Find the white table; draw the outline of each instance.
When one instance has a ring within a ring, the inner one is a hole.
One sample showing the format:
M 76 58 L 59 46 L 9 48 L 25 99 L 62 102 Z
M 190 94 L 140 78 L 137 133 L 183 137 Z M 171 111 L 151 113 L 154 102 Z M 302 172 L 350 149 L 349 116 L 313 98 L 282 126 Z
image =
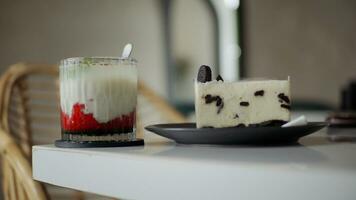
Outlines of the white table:
M 300 140 L 301 145 L 293 146 L 265 147 L 238 146 L 232 147 L 208 146 L 195 146 L 179 145 L 147 132 L 146 137 L 146 145 L 142 147 L 110 148 L 78 149 L 69 149 L 57 148 L 52 145 L 33 146 L 33 175 L 36 180 L 56 185 L 108 196 L 129 199 L 260 199 L 268 200 L 289 199 L 356 199 L 356 143 L 333 143 L 326 140 L 325 128 L 317 133 L 305 137 Z

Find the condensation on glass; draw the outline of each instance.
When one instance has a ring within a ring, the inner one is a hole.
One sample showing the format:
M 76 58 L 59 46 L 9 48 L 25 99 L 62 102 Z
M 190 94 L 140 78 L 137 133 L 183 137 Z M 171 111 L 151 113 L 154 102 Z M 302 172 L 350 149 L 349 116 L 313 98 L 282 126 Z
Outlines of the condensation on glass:
M 62 138 L 63 140 L 79 142 L 90 141 L 131 141 L 136 139 L 135 129 L 136 117 L 137 93 L 137 74 L 136 61 L 130 58 L 126 59 L 119 58 L 99 57 L 89 57 L 85 58 L 81 57 L 79 58 L 70 58 L 62 60 L 60 64 L 60 98 L 61 118 Z

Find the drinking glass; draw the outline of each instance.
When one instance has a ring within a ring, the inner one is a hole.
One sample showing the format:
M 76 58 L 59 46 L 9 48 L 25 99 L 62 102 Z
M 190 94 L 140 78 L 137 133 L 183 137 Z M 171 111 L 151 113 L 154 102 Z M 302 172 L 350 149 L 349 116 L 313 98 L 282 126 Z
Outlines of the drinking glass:
M 137 69 L 136 67 L 137 61 L 131 58 L 93 57 L 79 57 L 77 58 L 69 58 L 65 59 L 60 62 L 60 98 L 61 118 L 62 140 L 67 141 L 81 142 L 104 141 L 132 141 L 136 139 L 136 131 L 135 126 L 136 120 L 137 90 Z

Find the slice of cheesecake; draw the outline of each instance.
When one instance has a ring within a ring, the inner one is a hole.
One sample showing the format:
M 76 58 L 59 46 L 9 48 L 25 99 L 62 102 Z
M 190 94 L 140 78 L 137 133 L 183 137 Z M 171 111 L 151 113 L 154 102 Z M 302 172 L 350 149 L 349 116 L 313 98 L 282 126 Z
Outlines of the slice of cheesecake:
M 207 66 L 201 66 L 198 74 L 198 78 L 195 82 L 195 105 L 197 128 L 207 127 L 222 128 L 220 127 L 270 126 L 281 125 L 290 120 L 290 80 L 276 80 L 260 80 L 250 81 L 224 82 L 220 76 L 214 81 L 211 77 L 211 69 Z

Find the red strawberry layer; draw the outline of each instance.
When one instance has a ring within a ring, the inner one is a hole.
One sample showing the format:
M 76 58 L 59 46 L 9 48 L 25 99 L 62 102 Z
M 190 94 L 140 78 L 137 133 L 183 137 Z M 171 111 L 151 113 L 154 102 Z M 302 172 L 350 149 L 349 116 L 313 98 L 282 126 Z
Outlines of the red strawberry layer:
M 62 128 L 66 131 L 98 131 L 96 130 L 105 131 L 125 129 L 132 129 L 134 125 L 135 121 L 135 111 L 132 112 L 126 115 L 123 115 L 116 118 L 105 123 L 100 123 L 95 120 L 92 113 L 86 114 L 82 111 L 85 109 L 85 105 L 77 103 L 73 107 L 71 116 L 67 115 L 61 111 L 61 122 Z

